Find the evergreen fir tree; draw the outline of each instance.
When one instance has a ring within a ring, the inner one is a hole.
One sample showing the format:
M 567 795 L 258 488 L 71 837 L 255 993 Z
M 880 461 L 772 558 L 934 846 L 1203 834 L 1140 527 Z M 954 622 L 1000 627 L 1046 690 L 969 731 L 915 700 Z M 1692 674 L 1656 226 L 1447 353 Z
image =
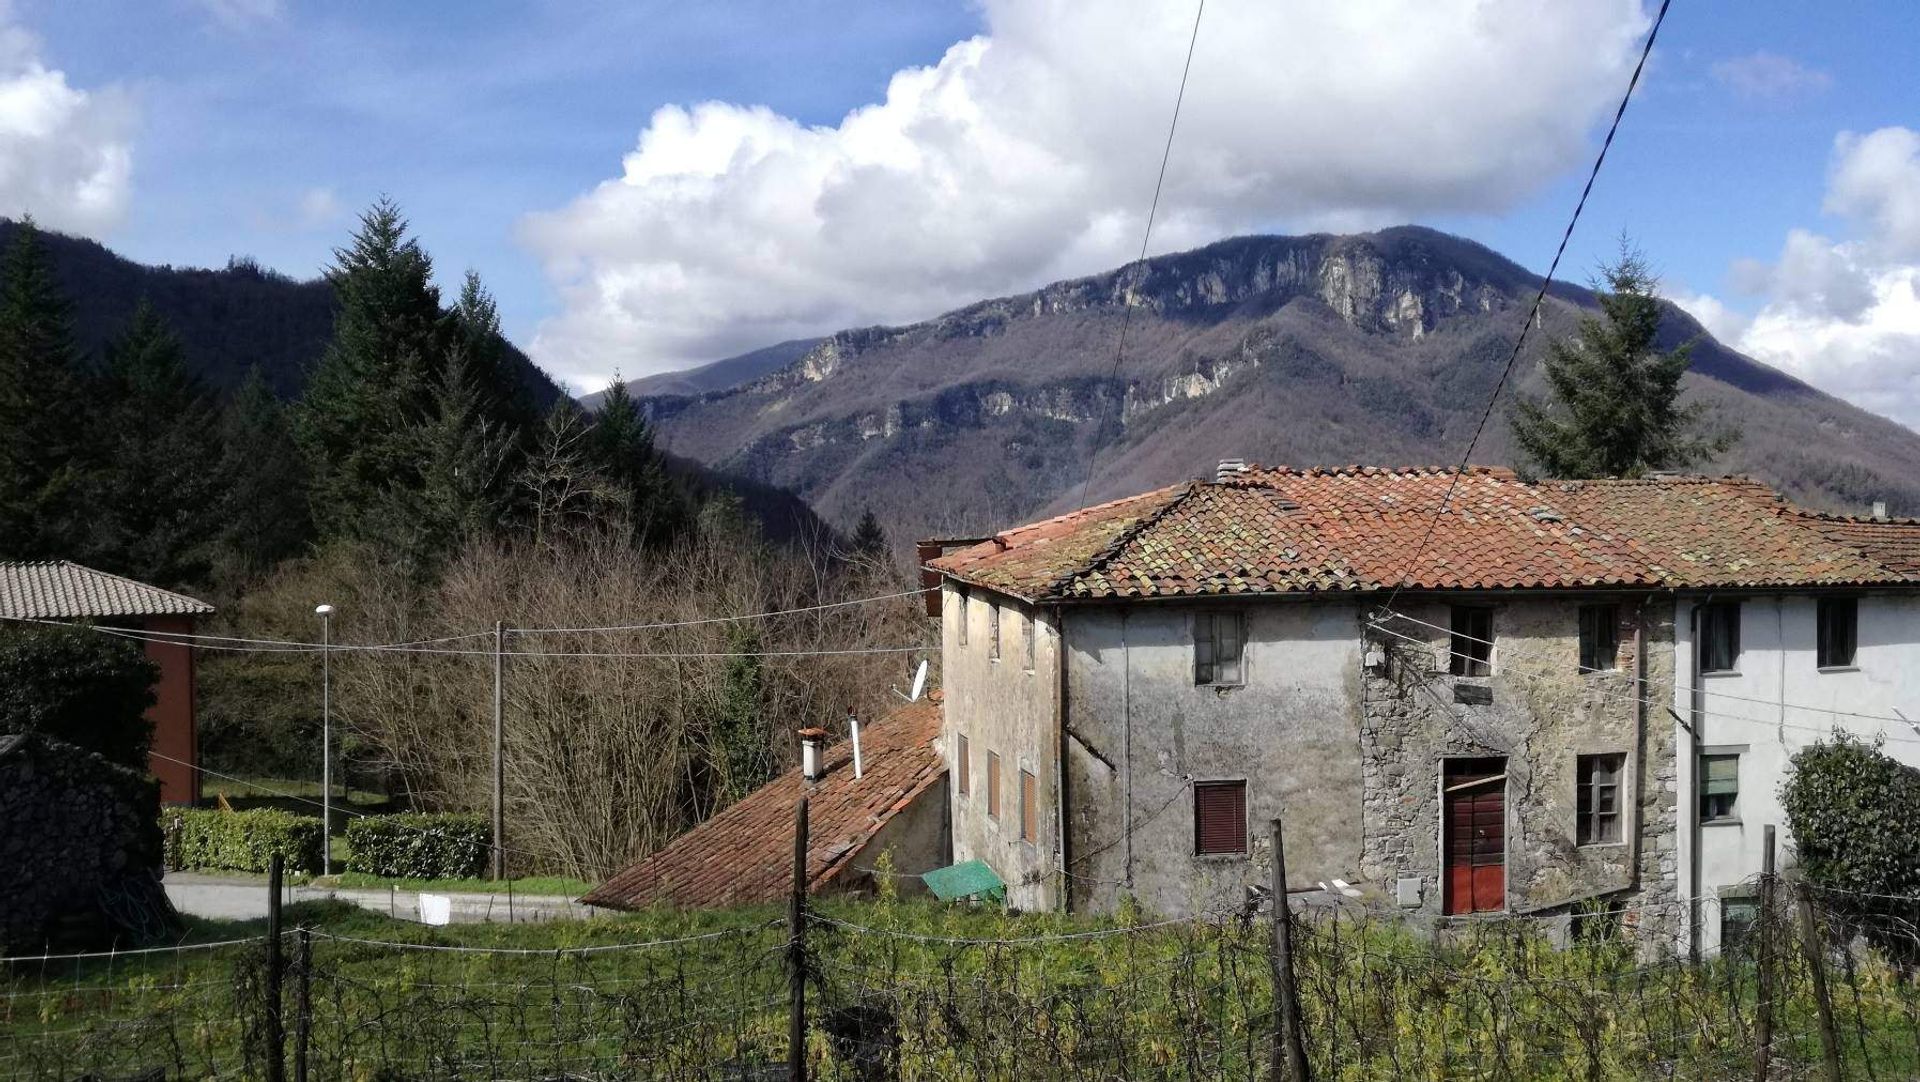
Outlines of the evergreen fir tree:
M 501 333 L 496 303 L 475 272 L 469 270 L 465 276 L 458 301 L 452 311 L 455 350 L 464 352 L 470 379 L 477 395 L 479 414 L 491 420 L 502 432 L 525 438 L 541 421 L 539 408 L 522 372 L 513 362 Z
M 29 219 L 0 261 L 0 559 L 31 559 L 74 556 L 82 467 L 79 461 L 86 405 L 72 336 L 70 306 L 55 283 L 43 243 Z
M 366 212 L 349 246 L 335 251 L 336 264 L 328 273 L 338 305 L 333 341 L 313 372 L 296 417 L 296 430 L 310 470 L 313 517 L 322 537 L 363 537 L 387 531 L 373 518 L 389 507 L 388 490 L 419 488 L 420 472 L 412 429 L 432 416 L 434 390 L 444 357 L 447 335 L 429 257 L 407 233 L 407 224 L 393 203 L 383 199 Z
M 1680 404 L 1681 381 L 1691 362 L 1691 342 L 1664 353 L 1656 348 L 1662 310 L 1656 291 L 1657 281 L 1642 255 L 1623 244 L 1619 261 L 1602 269 L 1603 285 L 1597 296 L 1603 315 L 1581 319 L 1576 337 L 1552 342 L 1543 369 L 1551 392 L 1547 399 L 1518 397 L 1508 417 L 1519 448 L 1543 476 L 1568 478 L 1639 477 L 1656 470 L 1691 466 L 1727 449 L 1737 437 L 1732 431 L 1702 436 L 1697 430 L 1707 408 L 1701 404 Z
M 885 532 L 871 508 L 865 510 L 850 540 L 853 551 L 858 555 L 881 560 L 887 555 L 888 541 Z
M 455 348 L 436 384 L 431 421 L 414 432 L 421 481 L 417 488 L 394 487 L 387 490 L 382 518 L 388 547 L 415 573 L 429 573 L 466 538 L 497 528 L 508 498 L 507 484 L 511 477 L 511 442 L 486 414 L 487 399 L 464 348 Z
M 87 472 L 87 559 L 105 569 L 169 587 L 205 584 L 210 570 L 222 488 L 217 404 L 208 389 L 187 369 L 181 343 L 151 306 L 142 302 L 121 335 L 108 345 L 105 366 L 98 382 L 91 449 L 97 460 Z
M 218 570 L 229 586 L 252 581 L 281 561 L 300 552 L 312 538 L 305 464 L 292 432 L 286 411 L 257 367 L 252 369 L 225 409 L 221 424 L 223 455 L 219 472 L 225 486 L 220 512 Z
M 639 544 L 659 544 L 673 537 L 685 524 L 688 514 L 685 495 L 667 472 L 664 458 L 655 445 L 652 429 L 617 373 L 594 416 L 593 437 L 594 454 L 609 480 L 624 494 L 628 505 L 627 519 Z

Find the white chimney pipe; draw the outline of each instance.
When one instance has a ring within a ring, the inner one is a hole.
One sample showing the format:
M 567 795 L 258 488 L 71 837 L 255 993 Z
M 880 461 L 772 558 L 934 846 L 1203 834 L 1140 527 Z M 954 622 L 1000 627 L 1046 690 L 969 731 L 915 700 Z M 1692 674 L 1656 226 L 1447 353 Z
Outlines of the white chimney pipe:
M 1227 481 L 1232 475 L 1245 472 L 1246 468 L 1245 460 L 1234 458 L 1220 460 L 1217 467 L 1215 481 L 1219 483 Z
M 1888 509 L 1886 501 L 1874 501 L 1872 504 L 1872 513 L 1871 517 L 1876 520 L 1886 520 L 1888 517 Z
M 851 733 L 855 779 L 859 780 L 863 775 L 863 764 L 859 721 L 856 713 L 850 710 L 848 716 Z
M 809 782 L 818 781 L 824 773 L 824 765 L 822 753 L 824 730 L 816 728 L 808 728 L 799 731 L 802 747 L 802 760 L 803 778 Z

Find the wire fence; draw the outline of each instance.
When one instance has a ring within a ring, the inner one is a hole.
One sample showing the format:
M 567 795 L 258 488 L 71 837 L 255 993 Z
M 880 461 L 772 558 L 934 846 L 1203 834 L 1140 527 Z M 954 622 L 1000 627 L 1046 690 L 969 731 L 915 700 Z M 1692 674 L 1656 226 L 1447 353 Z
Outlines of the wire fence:
M 1170 920 L 996 914 L 888 900 L 811 906 L 799 951 L 787 922 L 763 918 L 646 939 L 629 938 L 645 920 L 575 924 L 560 947 L 473 946 L 461 929 L 411 932 L 418 941 L 298 927 L 279 937 L 285 965 L 275 998 L 266 937 L 159 951 L 0 959 L 0 1077 L 38 1080 L 201 1078 L 380 1079 L 786 1079 L 796 958 L 805 1021 L 799 1057 L 812 1077 L 826 1079 L 1268 1079 L 1278 1030 L 1274 922 L 1265 912 Z M 1590 911 L 1572 929 L 1522 917 L 1413 923 L 1366 908 L 1315 909 L 1292 917 L 1292 970 L 1310 1076 L 1317 1079 L 1905 1079 L 1920 1076 L 1920 899 L 1875 899 L 1774 882 L 1769 904 L 1764 881 L 1750 921 L 1727 920 L 1725 950 L 1697 961 L 1641 934 L 1641 907 Z M 278 1002 L 285 1074 L 271 1073 L 271 1003 Z

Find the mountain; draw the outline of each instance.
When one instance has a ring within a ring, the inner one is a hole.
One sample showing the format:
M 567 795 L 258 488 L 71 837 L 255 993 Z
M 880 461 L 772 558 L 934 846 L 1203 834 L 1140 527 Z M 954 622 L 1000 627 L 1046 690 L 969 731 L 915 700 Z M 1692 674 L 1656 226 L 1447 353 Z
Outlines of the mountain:
M 727 389 L 758 378 L 785 367 L 798 360 L 824 340 L 817 338 L 792 340 L 684 370 L 662 373 L 629 381 L 626 388 L 636 397 L 663 396 L 686 396 Z M 583 407 L 594 409 L 605 392 L 598 391 L 580 398 Z
M 248 259 L 235 259 L 223 270 L 144 265 L 126 259 L 93 241 L 41 230 L 59 284 L 73 304 L 75 340 L 88 356 L 98 357 L 105 343 L 121 331 L 141 298 L 148 300 L 182 341 L 189 364 L 211 385 L 228 391 L 238 386 L 250 366 L 258 364 L 271 387 L 284 399 L 298 396 L 310 366 L 317 360 L 331 337 L 334 311 L 333 291 L 324 278 L 302 281 L 262 268 Z M 505 343 L 524 381 L 543 408 L 561 396 L 558 387 L 517 348 Z M 11 243 L 19 226 L 0 218 L 0 249 Z
M 1484 246 L 1422 227 L 1400 227 L 1362 235 L 1250 236 L 970 306 L 909 326 L 848 330 L 824 339 L 786 367 L 724 389 L 649 397 L 646 403 L 668 449 L 709 465 L 794 490 L 836 524 L 852 523 L 869 506 L 899 535 L 978 533 L 1083 503 L 1098 501 L 1211 472 L 1220 458 L 1242 458 L 1267 464 L 1448 464 L 1457 461 L 1487 401 L 1540 278 Z M 1709 469 L 1752 474 L 1812 507 L 1859 511 L 1880 498 L 1898 512 L 1920 512 L 1920 435 L 1724 347 L 1679 309 L 1669 309 L 1662 333 L 1667 344 L 1697 341 L 1687 392 L 1744 433 L 1738 446 Z M 1549 336 L 1568 334 L 1594 301 L 1587 289 L 1555 283 L 1510 389 L 1540 390 L 1537 361 Z M 1476 463 L 1510 463 L 1514 451 L 1500 409 L 1474 454 Z M 1133 307 L 1123 362 L 1115 375 L 1116 345 L 1127 304 Z

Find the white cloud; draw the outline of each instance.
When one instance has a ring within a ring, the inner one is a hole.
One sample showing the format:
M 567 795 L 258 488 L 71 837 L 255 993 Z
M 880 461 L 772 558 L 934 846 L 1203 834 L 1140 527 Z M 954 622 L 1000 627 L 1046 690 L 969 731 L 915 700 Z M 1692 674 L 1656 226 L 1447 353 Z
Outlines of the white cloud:
M 45 66 L 37 37 L 10 21 L 9 7 L 0 2 L 0 216 L 17 217 L 30 214 L 46 227 L 97 236 L 122 218 L 131 188 L 131 103 L 118 90 L 87 91 L 70 86 L 64 73 Z
M 194 4 L 222 26 L 234 30 L 246 30 L 279 20 L 285 12 L 280 0 L 193 0 Z
M 325 187 L 313 187 L 302 193 L 298 202 L 298 226 L 303 229 L 316 229 L 330 226 L 342 218 L 344 209 L 333 189 Z
M 532 351 L 555 374 L 591 386 L 619 367 L 632 376 L 854 324 L 920 319 L 961 302 L 1123 264 L 1137 249 L 1194 9 L 1162 0 L 985 0 L 986 34 L 954 45 L 935 65 L 896 72 L 882 101 L 853 111 L 833 127 L 809 127 L 766 108 L 711 102 L 656 110 L 619 175 L 556 210 L 530 216 L 521 231 L 559 289 L 563 311 L 540 327 Z M 1636 0 L 1581 0 L 1544 17 L 1527 0 L 1404 0 L 1278 7 L 1253 0 L 1214 0 L 1201 30 L 1152 247 L 1165 252 L 1257 227 L 1353 227 L 1424 215 L 1501 210 L 1585 158 L 1592 123 L 1616 102 L 1647 18 Z
M 1831 84 L 1831 77 L 1825 72 L 1811 68 L 1786 56 L 1760 51 L 1748 55 L 1719 61 L 1712 65 L 1710 70 L 1714 79 L 1740 96 L 1751 99 L 1782 100 L 1826 90 Z
M 1844 219 L 1854 235 L 1839 241 L 1800 228 L 1789 232 L 1777 262 L 1736 264 L 1732 273 L 1736 288 L 1762 295 L 1759 311 L 1745 320 L 1711 296 L 1674 297 L 1724 342 L 1834 394 L 1913 426 L 1920 427 L 1920 134 L 1905 128 L 1884 128 L 1865 135 L 1846 132 L 1836 138 L 1823 209 Z

